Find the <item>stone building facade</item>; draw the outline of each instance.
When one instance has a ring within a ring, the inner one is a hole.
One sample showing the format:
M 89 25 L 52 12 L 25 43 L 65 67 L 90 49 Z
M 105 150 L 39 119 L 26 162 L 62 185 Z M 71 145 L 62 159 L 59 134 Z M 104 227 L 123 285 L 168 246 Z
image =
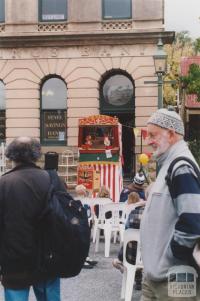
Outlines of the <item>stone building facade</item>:
M 77 149 L 78 133 L 78 118 L 96 114 L 109 114 L 118 117 L 123 126 L 123 150 L 126 161 L 127 170 L 134 167 L 134 155 L 141 152 L 141 139 L 139 135 L 135 140 L 133 133 L 133 127 L 140 129 L 144 127 L 149 116 L 157 107 L 157 84 L 143 84 L 147 80 L 156 80 L 153 58 L 158 40 L 161 37 L 164 44 L 172 43 L 174 36 L 174 32 L 165 32 L 164 27 L 164 0 L 50 0 L 0 0 L 0 76 L 1 118 L 1 140 L 8 142 L 15 137 L 22 135 L 27 135 L 39 138 L 45 151 L 50 150 L 61 152 L 67 148 Z

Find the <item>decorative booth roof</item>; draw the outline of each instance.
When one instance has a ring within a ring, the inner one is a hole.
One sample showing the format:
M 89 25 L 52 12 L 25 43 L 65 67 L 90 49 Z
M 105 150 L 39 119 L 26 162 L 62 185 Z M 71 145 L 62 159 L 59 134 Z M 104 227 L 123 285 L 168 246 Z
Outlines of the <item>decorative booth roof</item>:
M 118 125 L 119 122 L 117 117 L 115 117 L 104 115 L 94 115 L 92 116 L 87 117 L 80 119 L 79 120 L 79 126 L 86 125 Z

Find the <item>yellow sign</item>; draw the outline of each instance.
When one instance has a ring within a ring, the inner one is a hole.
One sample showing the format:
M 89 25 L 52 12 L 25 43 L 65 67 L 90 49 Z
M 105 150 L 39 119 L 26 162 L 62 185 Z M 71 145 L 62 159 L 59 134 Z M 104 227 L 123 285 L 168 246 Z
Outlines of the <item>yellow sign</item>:
M 98 192 L 100 187 L 100 171 L 94 171 L 93 180 L 93 190 L 96 192 Z

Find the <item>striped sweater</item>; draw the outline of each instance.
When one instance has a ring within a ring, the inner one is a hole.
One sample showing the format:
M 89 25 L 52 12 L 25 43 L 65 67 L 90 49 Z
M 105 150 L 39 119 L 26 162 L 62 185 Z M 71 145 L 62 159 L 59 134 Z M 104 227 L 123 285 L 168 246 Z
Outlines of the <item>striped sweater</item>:
M 174 234 L 171 241 L 171 248 L 173 255 L 177 258 L 186 262 L 191 257 L 194 245 L 196 241 L 200 235 L 200 214 L 199 210 L 200 196 L 200 185 L 197 179 L 191 166 L 186 165 L 178 168 L 172 178 L 173 192 L 172 196 L 175 204 L 174 204 L 177 209 L 177 212 L 179 217 L 175 225 Z M 197 208 L 197 210 L 194 209 Z
M 141 235 L 142 257 L 144 265 L 144 273 L 147 278 L 151 280 L 160 281 L 166 279 L 169 268 L 175 265 L 190 265 L 192 258 L 192 252 L 197 239 L 200 238 L 200 187 L 192 167 L 188 165 L 182 166 L 183 161 L 179 161 L 174 168 L 175 172 L 172 179 L 173 191 L 173 196 L 171 197 L 165 178 L 170 163 L 178 156 L 185 156 L 195 161 L 185 141 L 181 140 L 175 144 L 164 154 L 159 158 L 160 170 L 155 183 L 150 192 L 142 219 L 141 226 Z

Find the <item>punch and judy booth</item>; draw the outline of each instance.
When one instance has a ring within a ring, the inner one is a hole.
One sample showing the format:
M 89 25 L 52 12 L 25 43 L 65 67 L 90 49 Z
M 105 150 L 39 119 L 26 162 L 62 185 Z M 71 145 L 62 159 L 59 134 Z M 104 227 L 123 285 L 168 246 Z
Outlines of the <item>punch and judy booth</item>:
M 110 189 L 111 197 L 114 202 L 118 202 L 120 193 L 123 185 L 122 172 L 122 157 L 121 134 L 121 125 L 116 117 L 113 117 L 105 115 L 94 115 L 79 120 L 79 137 L 78 141 L 79 153 L 78 176 L 78 183 L 85 185 L 90 192 L 91 190 L 93 197 L 98 193 L 100 186 L 104 185 Z

